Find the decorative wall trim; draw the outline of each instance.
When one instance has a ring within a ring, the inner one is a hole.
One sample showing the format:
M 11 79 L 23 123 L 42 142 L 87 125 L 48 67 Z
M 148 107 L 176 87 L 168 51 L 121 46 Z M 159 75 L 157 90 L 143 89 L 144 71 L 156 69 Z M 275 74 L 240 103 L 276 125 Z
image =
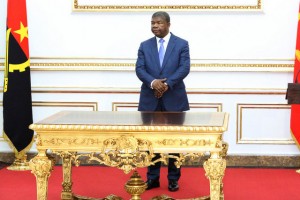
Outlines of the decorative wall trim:
M 278 145 L 295 144 L 294 140 L 292 139 L 273 140 L 269 139 L 263 139 L 259 138 L 255 139 L 247 139 L 243 138 L 243 111 L 246 109 L 290 109 L 290 105 L 282 104 L 237 104 L 237 137 L 236 135 L 237 140 L 237 144 L 271 144 Z
M 191 103 L 189 104 L 191 109 L 205 109 L 203 108 L 208 109 L 206 108 L 212 109 L 210 108 L 215 109 L 216 112 L 222 112 L 222 103 Z M 112 111 L 118 111 L 123 108 L 128 109 L 132 109 L 133 107 L 136 111 L 138 107 L 138 103 L 136 102 L 112 102 Z
M 138 107 L 138 103 L 136 102 L 112 102 L 112 111 L 121 111 L 119 110 L 123 108 L 127 109 L 131 109 L 134 108 L 136 111 Z
M 79 108 L 77 107 L 86 108 L 91 108 L 91 111 L 98 111 L 98 103 L 96 102 L 65 102 L 43 101 L 33 101 L 32 104 L 33 107 L 74 107 Z M 0 105 L 2 108 L 3 104 L 3 101 L 0 101 Z M 3 92 L 3 91 L 4 90 L 0 91 Z
M 104 58 L 96 57 L 98 58 L 80 57 L 31 57 L 31 70 L 34 71 L 134 71 L 136 59 L 134 58 Z M 191 71 L 248 71 L 255 72 L 253 71 L 282 72 L 293 72 L 294 68 L 294 58 L 288 58 L 258 59 L 201 59 L 195 58 L 191 60 Z M 0 56 L 0 70 L 4 70 L 4 58 Z
M 237 10 L 256 11 L 260 11 L 262 8 L 262 0 L 252 1 L 243 2 L 242 4 L 236 0 L 236 4 L 231 3 L 226 5 L 222 1 L 209 5 L 203 1 L 199 0 L 199 4 L 195 5 L 183 0 L 181 3 L 177 1 L 177 4 L 173 4 L 174 2 L 167 1 L 163 2 L 164 1 L 151 2 L 151 4 L 143 5 L 137 4 L 139 5 L 133 5 L 123 0 L 119 4 L 116 0 L 115 2 L 110 4 L 104 4 L 99 0 L 95 3 L 91 4 L 86 0 L 73 0 L 73 11 L 96 11 L 107 12 L 112 11 L 116 12 L 125 11 L 155 11 L 159 10 L 174 11 L 203 11 L 207 10 L 211 11 L 214 10 L 218 11 L 223 10 Z
M 259 64 L 243 63 L 239 64 L 235 63 L 191 63 L 191 71 L 216 71 L 220 72 L 225 71 L 248 72 L 246 71 L 252 72 L 256 71 L 267 72 L 293 72 L 294 68 L 294 64 L 289 64 L 285 63 L 285 64 L 268 63 L 264 64 L 264 63 Z M 72 62 L 64 63 L 39 63 L 31 62 L 31 70 L 34 71 L 135 71 L 135 63 L 70 63 Z M 1 69 L 2 72 L 4 69 L 4 63 L 0 63 Z
M 74 94 L 78 94 L 76 93 L 83 94 L 89 93 L 96 94 L 139 94 L 140 90 L 140 87 L 132 88 L 128 88 L 122 87 L 124 88 L 114 87 L 84 87 L 80 86 L 66 87 L 51 86 L 43 87 L 36 87 L 32 86 L 32 93 L 51 93 Z M 187 93 L 191 95 L 205 94 L 212 95 L 216 94 L 225 95 L 286 95 L 286 88 L 187 88 Z M 3 92 L 3 88 L 0 87 L 0 92 Z
M 215 109 L 215 112 L 222 112 L 222 105 L 223 107 L 222 103 L 189 103 L 191 109 Z
M 96 102 L 58 102 L 40 101 L 33 101 L 32 103 L 33 107 L 74 107 L 79 108 L 77 107 L 84 108 L 91 108 L 92 111 L 98 111 L 98 103 Z M 2 106 L 2 101 L 1 104 Z

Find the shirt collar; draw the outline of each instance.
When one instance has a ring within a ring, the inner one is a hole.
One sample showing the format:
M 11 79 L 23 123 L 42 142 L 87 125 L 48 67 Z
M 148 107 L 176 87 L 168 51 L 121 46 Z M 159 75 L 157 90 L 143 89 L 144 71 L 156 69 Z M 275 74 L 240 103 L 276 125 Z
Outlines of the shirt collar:
M 168 43 L 169 41 L 171 36 L 170 32 L 163 38 L 164 40 L 164 44 L 169 44 Z M 159 45 L 159 40 L 162 38 L 156 37 L 156 38 L 157 42 Z M 164 46 L 165 46 L 166 45 L 164 45 Z

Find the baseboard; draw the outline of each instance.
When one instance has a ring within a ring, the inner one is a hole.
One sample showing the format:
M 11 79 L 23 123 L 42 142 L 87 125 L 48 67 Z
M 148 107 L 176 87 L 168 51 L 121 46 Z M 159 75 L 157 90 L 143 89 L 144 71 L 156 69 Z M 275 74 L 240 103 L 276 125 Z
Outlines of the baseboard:
M 227 163 L 227 167 L 258 167 L 291 168 L 299 168 L 300 166 L 300 156 L 255 156 L 235 155 L 228 155 L 226 158 Z M 193 160 L 187 159 L 185 163 L 184 162 L 184 166 L 202 166 L 203 162 L 208 158 L 205 156 L 199 159 Z M 6 153 L 2 152 L 1 154 L 0 152 L 0 161 L 7 163 L 13 163 L 14 159 L 14 154 L 12 153 Z M 82 159 L 81 161 L 80 159 L 81 165 L 93 165 L 97 163 L 90 163 L 86 160 Z M 29 160 L 35 156 L 37 154 L 33 153 L 28 153 L 27 155 L 27 159 Z M 59 157 L 55 155 L 56 165 L 60 165 L 61 161 Z

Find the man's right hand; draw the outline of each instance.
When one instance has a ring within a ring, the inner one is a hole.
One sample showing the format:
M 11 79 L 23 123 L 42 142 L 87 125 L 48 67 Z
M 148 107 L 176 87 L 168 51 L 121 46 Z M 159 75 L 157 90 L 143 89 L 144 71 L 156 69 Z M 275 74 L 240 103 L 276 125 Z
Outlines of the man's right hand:
M 152 87 L 155 91 L 156 90 L 158 91 L 156 92 L 163 93 L 168 89 L 167 85 L 164 84 L 164 83 L 166 80 L 166 78 L 162 79 L 158 79 L 154 80 L 154 82 L 152 83 Z

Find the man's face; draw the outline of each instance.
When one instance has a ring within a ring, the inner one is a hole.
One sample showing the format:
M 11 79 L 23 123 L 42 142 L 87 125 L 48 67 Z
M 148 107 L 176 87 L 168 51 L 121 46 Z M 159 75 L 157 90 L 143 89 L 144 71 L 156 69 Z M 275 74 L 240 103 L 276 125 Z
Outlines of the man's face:
M 162 38 L 166 36 L 169 32 L 170 23 L 167 22 L 164 18 L 160 17 L 153 17 L 151 21 L 151 30 L 155 36 L 160 37 L 158 38 Z

